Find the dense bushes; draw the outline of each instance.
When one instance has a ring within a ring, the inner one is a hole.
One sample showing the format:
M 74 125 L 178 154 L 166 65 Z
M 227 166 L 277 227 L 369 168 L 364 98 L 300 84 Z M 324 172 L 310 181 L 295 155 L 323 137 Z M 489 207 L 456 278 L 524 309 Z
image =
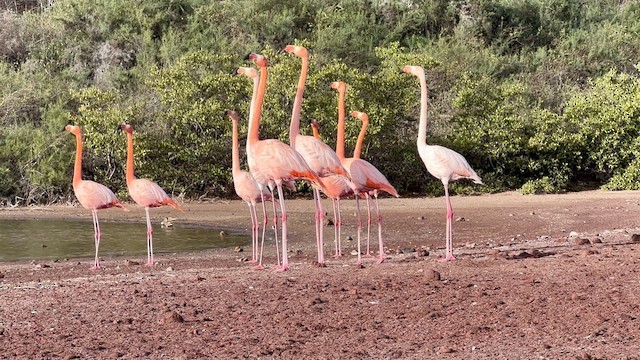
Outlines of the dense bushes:
M 367 2 L 357 0 L 325 1 L 302 0 L 208 1 L 195 0 L 127 1 L 64 0 L 55 3 L 13 2 L 0 12 L 0 197 L 2 203 L 62 202 L 70 198 L 73 139 L 60 131 L 69 121 L 82 126 L 85 134 L 84 177 L 100 181 L 126 197 L 123 173 L 125 138 L 116 125 L 129 121 L 135 128 L 137 175 L 156 179 L 169 192 L 192 198 L 231 195 L 230 166 L 230 124 L 223 112 L 230 107 L 242 113 L 241 132 L 245 133 L 251 84 L 246 78 L 231 75 L 239 66 L 250 65 L 241 59 L 249 50 L 267 54 L 271 65 L 261 135 L 288 141 L 288 127 L 300 64 L 299 59 L 279 51 L 288 42 L 306 45 L 311 50 L 311 67 L 302 109 L 302 131 L 307 133 L 306 119 L 320 120 L 323 140 L 334 146 L 337 94 L 329 88 L 332 81 L 343 80 L 348 84 L 347 109 L 365 111 L 371 116 L 363 156 L 381 169 L 402 194 L 441 193 L 441 185 L 427 173 L 418 156 L 415 144 L 419 110 L 419 86 L 414 77 L 398 73 L 404 64 L 416 64 L 426 68 L 429 91 L 429 142 L 448 146 L 463 154 L 488 185 L 482 187 L 457 184 L 454 192 L 520 190 L 526 193 L 553 192 L 600 185 L 608 189 L 636 189 L 640 180 L 639 132 L 640 110 L 640 6 L 637 2 L 566 0 L 399 1 Z M 347 122 L 347 150 L 352 149 L 360 124 L 349 118 Z

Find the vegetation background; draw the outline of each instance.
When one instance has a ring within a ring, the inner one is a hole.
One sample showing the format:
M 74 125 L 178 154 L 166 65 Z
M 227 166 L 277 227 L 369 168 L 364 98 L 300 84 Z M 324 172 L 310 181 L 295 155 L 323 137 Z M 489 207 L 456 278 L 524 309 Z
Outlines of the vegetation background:
M 415 149 L 419 109 L 419 85 L 416 78 L 399 72 L 406 63 L 425 67 L 429 89 L 429 142 L 446 146 L 463 154 L 487 184 L 483 187 L 456 184 L 454 192 L 520 190 L 524 193 L 556 192 L 586 188 L 638 189 L 640 181 L 640 2 L 636 0 L 273 0 L 238 1 L 168 0 L 0 0 L 0 204 L 56 203 L 72 200 L 71 177 L 75 141 L 61 129 L 69 122 L 82 126 L 85 133 L 84 176 L 107 185 L 126 199 L 124 176 L 125 138 L 116 125 L 129 121 L 136 129 L 136 174 L 156 180 L 170 193 L 192 199 L 233 196 L 230 166 L 231 125 L 223 110 L 236 108 L 246 120 L 252 85 L 246 78 L 230 75 L 240 66 L 249 65 L 242 58 L 250 51 L 264 53 L 270 59 L 271 69 L 261 136 L 288 140 L 288 124 L 301 61 L 280 51 L 289 42 L 310 48 L 311 66 L 302 112 L 304 120 L 320 120 L 322 136 L 330 145 L 335 143 L 337 95 L 330 88 L 331 81 L 342 80 L 348 84 L 347 109 L 367 112 L 371 120 L 362 156 L 378 167 L 404 196 L 442 193 L 441 185 L 426 172 Z M 359 125 L 356 120 L 347 122 L 347 149 L 352 149 Z

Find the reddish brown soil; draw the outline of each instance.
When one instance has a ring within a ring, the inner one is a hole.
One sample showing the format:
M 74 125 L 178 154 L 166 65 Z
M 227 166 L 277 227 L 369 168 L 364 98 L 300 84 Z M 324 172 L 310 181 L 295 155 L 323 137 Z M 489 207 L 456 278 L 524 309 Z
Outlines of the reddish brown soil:
M 275 250 L 270 242 L 266 271 L 253 271 L 242 259 L 248 253 L 228 249 L 186 254 L 160 254 L 154 269 L 132 263 L 130 258 L 103 258 L 104 270 L 90 271 L 91 259 L 5 263 L 0 265 L 0 358 L 52 359 L 143 358 L 384 359 L 639 359 L 640 348 L 640 241 L 631 235 L 640 232 L 640 194 L 636 192 L 604 192 L 595 191 L 549 196 L 523 196 L 515 193 L 453 198 L 455 214 L 454 233 L 456 262 L 440 263 L 444 244 L 444 202 L 443 198 L 389 199 L 381 200 L 388 259 L 378 266 L 369 258 L 361 269 L 351 254 L 336 260 L 327 255 L 327 267 L 314 267 L 315 247 L 311 201 L 290 201 L 291 269 L 283 273 L 273 271 Z M 156 227 L 163 216 L 176 216 L 176 222 L 193 222 L 248 231 L 248 211 L 242 202 L 185 203 L 185 214 L 162 208 L 154 211 Z M 91 217 L 87 211 L 73 207 L 0 209 L 0 218 Z M 143 211 L 132 206 L 131 213 L 109 210 L 100 212 L 101 219 L 143 219 Z M 353 206 L 349 200 L 344 206 L 344 237 L 355 237 Z M 333 248 L 333 227 L 326 227 L 326 254 Z M 349 254 L 356 241 L 344 241 L 345 252 Z

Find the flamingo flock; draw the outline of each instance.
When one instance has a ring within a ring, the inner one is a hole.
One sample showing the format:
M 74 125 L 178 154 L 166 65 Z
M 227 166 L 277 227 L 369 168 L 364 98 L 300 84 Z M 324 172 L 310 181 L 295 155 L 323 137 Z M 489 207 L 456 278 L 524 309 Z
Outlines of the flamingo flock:
M 334 81 L 330 87 L 337 91 L 337 138 L 335 151 L 320 139 L 318 122 L 311 121 L 313 136 L 301 135 L 300 130 L 301 109 L 309 64 L 309 51 L 302 46 L 288 45 L 283 50 L 299 58 L 302 64 L 290 121 L 289 145 L 277 139 L 259 139 L 259 130 L 268 78 L 268 59 L 261 54 L 251 53 L 246 57 L 258 67 L 240 67 L 236 72 L 253 80 L 253 92 L 250 105 L 246 149 L 248 171 L 241 170 L 238 127 L 239 115 L 231 109 L 226 112 L 232 123 L 232 175 L 236 194 L 248 205 L 251 222 L 252 244 L 252 256 L 250 262 L 255 264 L 253 269 L 264 269 L 263 258 L 265 235 L 268 219 L 265 203 L 270 201 L 272 205 L 274 235 L 277 258 L 275 268 L 278 272 L 289 270 L 288 253 L 288 217 L 283 188 L 295 189 L 295 181 L 305 181 L 311 186 L 314 198 L 317 266 L 325 266 L 324 247 L 324 213 L 321 194 L 332 200 L 334 216 L 334 258 L 342 257 L 340 201 L 352 197 L 355 201 L 357 237 L 357 265 L 363 265 L 363 257 L 373 257 L 370 246 L 372 219 L 370 202 L 373 198 L 377 218 L 378 253 L 376 264 L 385 261 L 381 213 L 378 198 L 383 191 L 398 198 L 398 192 L 375 166 L 360 157 L 369 119 L 368 114 L 355 110 L 349 114 L 363 123 L 351 158 L 345 156 L 345 96 L 348 86 L 342 81 Z M 443 183 L 446 209 L 445 254 L 441 261 L 453 261 L 452 221 L 453 213 L 448 188 L 449 183 L 461 179 L 467 179 L 482 185 L 482 180 L 470 166 L 464 157 L 451 149 L 426 143 L 427 115 L 427 88 L 424 68 L 407 64 L 401 71 L 418 77 L 421 91 L 417 148 L 428 172 Z M 97 210 L 112 207 L 118 207 L 128 211 L 110 189 L 98 183 L 82 179 L 82 131 L 78 126 L 68 125 L 64 129 L 76 136 L 76 150 L 73 179 L 73 190 L 81 205 L 92 212 L 94 227 L 95 257 L 92 269 L 100 269 L 98 251 L 101 238 Z M 149 212 L 150 208 L 168 205 L 178 210 L 184 211 L 160 186 L 150 180 L 135 178 L 134 171 L 133 126 L 123 123 L 119 128 L 125 132 L 127 139 L 126 182 L 130 197 L 145 210 L 147 227 L 147 266 L 155 265 L 153 253 L 153 232 Z M 367 222 L 366 251 L 362 249 L 362 220 L 360 206 L 360 198 L 367 201 Z M 257 203 L 262 203 L 262 222 L 258 221 Z M 280 224 L 276 204 L 280 207 Z M 278 235 L 282 244 L 279 250 Z

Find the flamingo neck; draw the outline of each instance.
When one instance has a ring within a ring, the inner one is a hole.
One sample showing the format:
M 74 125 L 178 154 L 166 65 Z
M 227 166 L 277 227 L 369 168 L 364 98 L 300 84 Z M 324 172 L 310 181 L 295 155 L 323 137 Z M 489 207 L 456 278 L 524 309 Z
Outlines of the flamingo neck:
M 320 140 L 320 137 L 318 128 L 316 126 L 312 126 L 312 130 L 313 136 L 314 138 Z
M 299 79 L 298 84 L 295 100 L 294 101 L 292 115 L 290 125 L 290 145 L 295 148 L 296 139 L 300 134 L 300 123 L 301 111 L 303 96 L 308 70 L 308 57 L 306 56 L 301 57 L 302 61 L 301 71 Z
M 420 117 L 418 133 L 417 141 L 417 145 L 426 144 L 427 120 L 427 113 L 428 91 L 424 70 L 418 76 L 420 82 L 421 88 L 421 100 Z
M 253 123 L 253 119 L 255 110 L 255 106 L 257 95 L 259 89 L 259 85 L 260 81 L 259 77 L 254 77 L 253 80 L 253 90 L 249 113 L 249 125 L 248 123 L 249 129 Z M 246 147 L 246 151 L 247 155 L 249 154 L 250 150 L 250 146 L 249 142 L 247 142 Z
M 238 134 L 238 124 L 236 120 L 233 120 L 232 123 L 232 173 L 236 173 L 240 171 L 239 153 Z
M 267 66 L 260 66 L 260 75 L 258 91 L 255 102 L 253 116 L 250 125 L 247 138 L 248 144 L 253 145 L 259 141 L 259 130 L 260 120 L 266 87 L 268 74 Z
M 363 120 L 362 125 L 356 144 L 354 151 L 353 157 L 357 159 L 359 159 L 361 154 L 362 148 L 363 143 L 366 132 L 367 126 L 368 126 L 368 122 Z
M 345 159 L 344 141 L 345 143 L 345 90 L 339 88 L 338 91 L 339 95 L 338 100 L 338 120 L 337 129 L 336 152 L 337 156 L 341 161 Z
M 82 154 L 83 148 L 82 133 L 78 134 L 75 134 L 76 138 L 76 152 L 74 165 L 73 182 L 74 189 L 82 180 Z
M 126 183 L 129 184 L 135 179 L 134 172 L 134 167 L 133 144 L 133 134 L 128 132 L 127 133 L 127 151 L 126 174 Z

